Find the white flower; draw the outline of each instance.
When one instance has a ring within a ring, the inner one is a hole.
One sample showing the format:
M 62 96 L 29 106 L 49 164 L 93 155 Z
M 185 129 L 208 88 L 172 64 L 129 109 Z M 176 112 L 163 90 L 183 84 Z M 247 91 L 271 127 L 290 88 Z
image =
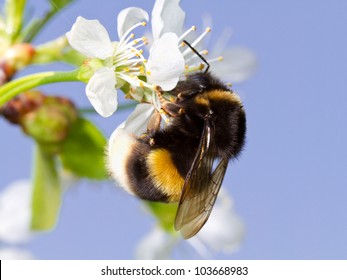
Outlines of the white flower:
M 154 40 L 158 39 L 166 32 L 173 32 L 178 35 L 182 34 L 183 30 L 183 25 L 185 18 L 185 13 L 179 5 L 180 0 L 156 0 L 155 4 L 152 11 L 152 18 L 151 22 L 152 26 L 152 32 Z
M 213 65 L 211 71 L 217 74 L 217 76 L 224 80 L 233 82 L 241 82 L 245 80 L 254 73 L 256 66 L 256 59 L 254 54 L 250 51 L 244 48 L 227 48 L 226 43 L 230 36 L 227 32 L 215 43 L 216 47 L 213 47 L 211 52 L 209 52 L 205 49 L 199 51 L 203 41 L 207 34 L 211 31 L 211 27 L 205 27 L 203 32 L 193 40 L 191 35 L 196 29 L 195 25 L 183 32 L 184 28 L 185 13 L 179 5 L 180 0 L 156 0 L 152 13 L 152 31 L 154 39 L 159 38 L 163 32 L 174 32 L 179 38 L 180 44 L 184 39 L 190 42 L 191 46 L 197 49 L 201 55 L 205 56 L 208 55 L 213 59 L 206 59 L 208 63 L 219 62 Z M 181 43 L 181 48 L 185 61 L 186 73 L 203 69 L 206 66 L 198 56 L 194 54 L 190 48 L 183 49 L 185 45 Z
M 232 254 L 239 248 L 244 238 L 245 232 L 245 228 L 242 221 L 234 211 L 231 198 L 227 195 L 225 191 L 221 190 L 211 214 L 210 218 L 197 235 L 186 241 L 178 240 L 177 236 L 173 236 L 165 232 L 157 226 L 142 240 L 140 242 L 136 250 L 135 256 L 139 259 L 167 259 L 172 256 L 173 250 L 184 242 L 190 245 L 201 258 L 212 258 L 214 253 L 219 253 Z
M 0 195 L 0 241 L 7 243 L 18 243 L 27 242 L 32 236 L 32 232 L 30 231 L 31 211 L 31 192 L 32 190 L 30 182 L 22 180 L 14 182 L 4 189 Z
M 208 257 L 207 250 L 204 250 L 202 244 L 213 251 L 218 252 L 222 252 L 227 254 L 231 254 L 238 250 L 244 238 L 245 232 L 245 227 L 240 217 L 235 212 L 233 208 L 233 203 L 231 197 L 227 195 L 225 190 L 221 189 L 217 200 L 210 217 L 204 226 L 196 236 L 188 240 L 197 250 L 201 250 L 201 252 L 205 252 L 205 256 Z
M 229 81 L 233 83 L 237 83 L 242 82 L 248 79 L 255 72 L 257 65 L 257 59 L 254 53 L 246 48 L 242 47 L 229 47 L 227 44 L 231 37 L 232 33 L 227 27 L 219 37 L 213 45 L 212 49 L 209 53 L 211 57 L 216 57 L 221 54 L 224 60 L 220 63 L 213 64 L 212 71 L 219 77 L 224 80 Z
M 171 90 L 176 86 L 180 76 L 183 71 L 184 67 L 184 60 L 179 50 L 178 45 L 179 40 L 176 34 L 172 33 L 166 33 L 161 37 L 154 42 L 150 50 L 151 55 L 149 57 L 147 66 L 149 70 L 148 77 L 148 81 L 153 84 L 159 85 L 165 91 Z M 161 50 L 166 50 L 165 52 Z
M 28 251 L 20 249 L 10 248 L 6 248 L 4 249 L 0 249 L 0 259 L 3 260 L 32 260 L 36 258 Z
M 178 239 L 170 235 L 165 232 L 159 227 L 155 226 L 151 232 L 141 240 L 136 249 L 135 254 L 135 259 L 140 259 L 159 260 L 170 259 L 172 252 L 178 241 Z
M 148 60 L 143 57 L 143 51 L 139 48 L 148 42 L 145 37 L 136 38 L 132 31 L 137 27 L 147 25 L 143 20 L 148 20 L 148 15 L 146 11 L 138 8 L 129 8 L 120 12 L 118 16 L 118 29 L 119 42 L 112 42 L 105 28 L 96 20 L 87 20 L 79 16 L 70 31 L 66 33 L 66 37 L 73 48 L 90 58 L 95 58 L 102 61 L 103 66 L 95 72 L 88 82 L 86 89 L 87 96 L 97 112 L 104 117 L 110 116 L 117 108 L 117 89 L 128 83 L 132 87 L 146 87 L 152 89 L 156 86 L 159 86 L 166 90 L 172 89 L 177 83 L 179 75 L 183 72 L 184 66 L 184 61 L 181 54 L 178 49 L 178 39 L 176 35 L 172 34 L 167 34 L 158 39 L 152 46 Z M 147 75 L 152 83 L 143 81 L 138 77 Z

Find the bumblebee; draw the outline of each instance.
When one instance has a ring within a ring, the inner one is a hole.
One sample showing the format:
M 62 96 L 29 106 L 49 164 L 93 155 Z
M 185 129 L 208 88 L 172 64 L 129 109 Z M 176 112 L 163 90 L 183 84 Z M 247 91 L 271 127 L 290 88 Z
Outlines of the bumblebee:
M 187 239 L 193 236 L 201 229 L 208 219 L 218 194 L 230 160 L 238 157 L 244 145 L 246 130 L 246 121 L 245 112 L 239 97 L 217 78 L 211 74 L 207 71 L 194 74 L 179 82 L 175 89 L 169 93 L 174 97 L 174 101 L 167 101 L 162 98 L 162 113 L 155 112 L 148 124 L 147 132 L 139 137 L 127 133 L 123 130 L 118 131 L 110 140 L 110 148 L 108 152 L 108 164 L 110 173 L 120 186 L 132 194 L 144 200 L 172 203 L 178 202 L 177 212 L 174 225 L 176 230 L 180 232 L 183 238 Z M 170 121 L 164 127 L 160 125 L 163 113 L 169 116 Z

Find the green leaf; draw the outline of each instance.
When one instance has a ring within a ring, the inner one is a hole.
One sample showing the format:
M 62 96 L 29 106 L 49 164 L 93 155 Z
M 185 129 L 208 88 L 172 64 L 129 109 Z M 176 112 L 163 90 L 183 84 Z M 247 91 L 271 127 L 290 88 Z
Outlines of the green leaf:
M 33 183 L 34 187 L 32 201 L 32 214 L 31 227 L 35 230 L 49 230 L 55 226 L 59 213 L 61 202 L 62 191 L 60 186 L 60 182 L 56 168 L 54 156 L 48 154 L 37 144 L 35 151 L 35 159 Z
M 167 203 L 151 202 L 145 202 L 145 203 L 153 215 L 154 215 L 158 222 L 161 227 L 167 232 L 173 234 L 177 232 L 174 229 L 174 222 L 177 210 L 178 204 L 176 203 L 171 203 L 165 204 Z
M 85 177 L 92 179 L 102 180 L 107 178 L 107 174 L 105 166 L 105 155 L 104 150 L 107 142 L 106 139 L 96 126 L 86 119 L 79 118 L 71 126 L 69 134 L 63 144 L 61 154 L 60 152 L 63 167 L 80 177 Z

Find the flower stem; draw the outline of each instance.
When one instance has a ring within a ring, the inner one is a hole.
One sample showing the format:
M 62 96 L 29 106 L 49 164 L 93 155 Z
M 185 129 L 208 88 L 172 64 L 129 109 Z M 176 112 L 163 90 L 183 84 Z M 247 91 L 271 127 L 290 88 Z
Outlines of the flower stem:
M 24 91 L 37 87 L 41 85 L 60 82 L 75 81 L 79 81 L 79 69 L 67 72 L 44 72 L 30 75 L 22 77 L 7 83 L 0 87 L 0 106 L 1 106 L 16 96 Z

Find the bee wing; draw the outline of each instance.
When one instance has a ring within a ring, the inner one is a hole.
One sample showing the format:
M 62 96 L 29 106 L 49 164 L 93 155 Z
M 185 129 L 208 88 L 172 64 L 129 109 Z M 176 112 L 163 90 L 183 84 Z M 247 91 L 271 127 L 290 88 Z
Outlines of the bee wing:
M 213 134 L 212 129 L 208 121 L 206 121 L 199 147 L 191 168 L 186 178 L 176 215 L 175 224 L 175 229 L 181 232 L 183 238 L 187 239 L 193 236 L 201 229 L 208 219 L 211 212 L 219 191 L 228 165 L 228 160 L 222 159 L 212 173 L 213 164 L 215 157 L 212 152 L 210 141 L 211 137 Z

